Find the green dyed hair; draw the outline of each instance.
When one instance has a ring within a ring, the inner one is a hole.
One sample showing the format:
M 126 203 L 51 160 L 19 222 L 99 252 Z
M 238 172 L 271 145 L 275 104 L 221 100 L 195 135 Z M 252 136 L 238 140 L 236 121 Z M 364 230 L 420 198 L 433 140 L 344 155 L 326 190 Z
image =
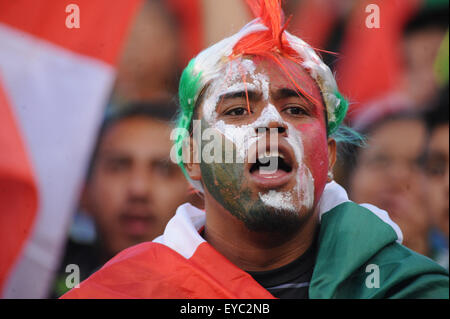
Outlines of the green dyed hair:
M 201 81 L 200 81 L 202 73 L 201 72 L 195 76 L 193 70 L 195 62 L 195 58 L 190 61 L 188 65 L 184 70 L 181 77 L 179 87 L 179 95 L 180 111 L 178 117 L 176 126 L 178 130 L 175 140 L 175 144 L 177 155 L 177 161 L 186 177 L 188 177 L 183 160 L 183 141 L 187 136 L 192 120 L 196 103 L 197 95 L 201 89 Z

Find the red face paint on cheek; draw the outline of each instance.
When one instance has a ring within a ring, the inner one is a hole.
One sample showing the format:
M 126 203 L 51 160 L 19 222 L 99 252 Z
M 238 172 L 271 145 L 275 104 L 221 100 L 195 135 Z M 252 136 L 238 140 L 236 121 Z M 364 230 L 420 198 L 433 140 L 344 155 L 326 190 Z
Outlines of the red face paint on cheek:
M 303 146 L 303 162 L 309 170 L 314 180 L 314 200 L 313 204 L 315 207 L 321 196 L 327 180 L 328 170 L 328 151 L 325 116 L 324 112 L 325 108 L 319 87 L 311 75 L 297 63 L 285 58 L 281 57 L 278 64 L 271 60 L 263 59 L 256 62 L 257 66 L 264 69 L 270 78 L 270 87 L 272 91 L 281 88 L 290 88 L 296 90 L 308 100 L 313 106 L 309 108 L 310 112 L 307 117 L 294 119 L 292 118 L 288 120 L 301 135 Z
M 321 196 L 327 180 L 328 170 L 328 146 L 325 126 L 318 120 L 311 123 L 297 125 L 296 129 L 301 133 L 304 151 L 304 163 L 309 169 L 314 180 L 314 206 L 316 205 Z

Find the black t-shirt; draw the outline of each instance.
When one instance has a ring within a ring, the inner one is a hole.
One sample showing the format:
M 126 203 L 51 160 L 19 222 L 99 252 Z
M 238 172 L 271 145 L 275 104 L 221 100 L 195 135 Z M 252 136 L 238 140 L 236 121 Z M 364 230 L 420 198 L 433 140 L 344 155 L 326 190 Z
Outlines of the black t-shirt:
M 292 262 L 279 268 L 267 271 L 253 272 L 248 272 L 257 282 L 271 293 L 275 297 L 283 299 L 308 299 L 309 284 L 311 279 L 314 267 L 317 249 L 317 240 L 314 240 L 312 244 L 304 254 Z
M 69 274 L 66 270 L 67 265 L 74 264 L 78 266 L 80 271 L 80 282 L 86 279 L 103 265 L 104 261 L 101 257 L 102 255 L 102 251 L 98 242 L 90 244 L 79 243 L 69 238 L 66 243 L 66 245 L 63 258 L 60 263 L 59 269 L 55 277 L 48 298 L 58 298 L 68 291 L 69 289 L 66 285 L 65 281 Z

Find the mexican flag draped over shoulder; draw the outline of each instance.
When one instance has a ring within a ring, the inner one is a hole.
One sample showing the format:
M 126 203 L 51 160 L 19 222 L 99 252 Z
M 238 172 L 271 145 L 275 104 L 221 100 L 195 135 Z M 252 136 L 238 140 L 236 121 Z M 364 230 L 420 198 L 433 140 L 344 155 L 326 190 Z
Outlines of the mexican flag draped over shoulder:
M 79 191 L 92 148 L 115 77 L 115 64 L 130 23 L 142 0 L 38 0 L 0 0 L 0 243 L 0 296 L 8 298 L 44 298 L 58 262 L 71 214 L 76 207 Z
M 318 211 L 321 221 L 316 262 L 309 288 L 309 298 L 448 298 L 449 294 L 448 272 L 430 259 L 416 253 L 401 245 L 402 233 L 396 224 L 391 221 L 387 213 L 369 204 L 358 205 L 350 201 L 344 189 L 333 182 L 327 185 L 320 201 Z M 199 233 L 205 224 L 205 213 L 189 204 L 185 204 L 179 207 L 175 215 L 169 222 L 163 234 L 150 243 L 144 243 L 127 249 L 120 253 L 82 283 L 79 288 L 74 288 L 63 296 L 63 298 L 241 298 L 247 299 L 252 298 L 264 299 L 274 298 L 270 293 L 256 282 L 249 274 L 235 266 L 204 240 Z

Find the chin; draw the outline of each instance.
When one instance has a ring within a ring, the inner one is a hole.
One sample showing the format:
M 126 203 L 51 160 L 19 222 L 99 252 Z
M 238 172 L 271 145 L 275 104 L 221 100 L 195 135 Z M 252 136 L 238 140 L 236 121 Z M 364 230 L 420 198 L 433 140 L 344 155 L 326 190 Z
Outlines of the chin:
M 294 210 L 290 208 L 277 208 L 265 205 L 263 206 L 258 205 L 258 207 L 252 207 L 248 212 L 248 218 L 242 221 L 250 231 L 269 233 L 277 233 L 285 235 L 289 235 L 295 233 L 301 229 L 307 218 L 307 208 L 302 208 L 298 210 Z

